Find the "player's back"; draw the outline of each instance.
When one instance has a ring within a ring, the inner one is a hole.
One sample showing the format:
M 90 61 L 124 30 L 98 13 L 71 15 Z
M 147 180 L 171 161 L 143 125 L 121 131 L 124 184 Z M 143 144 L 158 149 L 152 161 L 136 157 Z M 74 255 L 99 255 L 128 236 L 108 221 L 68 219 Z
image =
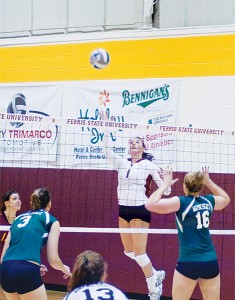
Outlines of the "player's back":
M 180 196 L 180 209 L 176 213 L 176 223 L 178 230 L 179 239 L 180 245 L 180 250 L 179 261 L 208 261 L 216 259 L 216 254 L 214 246 L 212 242 L 209 230 L 210 218 L 212 214 L 215 203 L 213 195 L 199 196 L 195 197 L 191 195 L 186 196 Z
M 28 260 L 33 261 L 40 264 L 40 253 L 42 246 L 46 243 L 51 224 L 57 220 L 47 212 L 43 210 L 38 210 L 36 211 L 31 211 L 22 214 L 18 216 L 12 224 L 10 229 L 11 235 L 11 239 L 10 246 L 7 250 L 3 260 Z
M 97 282 L 99 283 L 89 285 L 85 285 L 77 288 L 70 292 L 64 299 L 65 300 L 84 300 L 91 299 L 96 300 L 103 299 L 124 300 L 128 300 L 127 298 L 120 290 L 113 286 L 107 283 L 101 282 Z

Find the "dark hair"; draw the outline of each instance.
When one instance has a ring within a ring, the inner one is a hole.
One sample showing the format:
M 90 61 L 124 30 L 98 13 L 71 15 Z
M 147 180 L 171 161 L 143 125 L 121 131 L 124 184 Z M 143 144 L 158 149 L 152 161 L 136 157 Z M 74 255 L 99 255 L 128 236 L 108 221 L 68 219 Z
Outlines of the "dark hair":
M 10 196 L 14 194 L 18 194 L 18 192 L 12 190 L 7 192 L 2 196 L 2 203 L 1 212 L 5 211 L 6 209 L 6 207 L 5 202 L 10 200 Z
M 142 158 L 145 159 L 149 160 L 150 161 L 154 160 L 154 156 L 150 153 L 144 151 L 142 154 Z M 136 137 L 142 141 L 143 148 L 146 149 L 146 146 L 143 139 L 144 138 Z
M 47 188 L 38 188 L 40 189 L 36 189 L 31 195 L 31 205 L 34 210 L 42 209 L 46 208 L 48 204 L 51 200 L 51 196 Z
M 150 161 L 154 160 L 154 156 L 152 154 L 145 152 L 143 152 L 142 157 L 144 159 L 146 159 Z
M 144 151 L 142 154 L 142 159 L 146 159 L 150 161 L 154 160 L 154 156 L 150 153 Z M 144 142 L 144 139 L 140 137 L 135 137 L 140 140 L 141 140 L 143 148 L 146 149 L 146 146 Z
M 103 258 L 99 253 L 91 251 L 92 250 L 88 250 L 78 255 L 75 261 L 73 269 L 72 276 L 68 284 L 68 291 L 70 291 L 77 287 L 84 285 L 87 285 L 99 282 L 101 281 L 103 275 L 107 268 L 107 265 Z

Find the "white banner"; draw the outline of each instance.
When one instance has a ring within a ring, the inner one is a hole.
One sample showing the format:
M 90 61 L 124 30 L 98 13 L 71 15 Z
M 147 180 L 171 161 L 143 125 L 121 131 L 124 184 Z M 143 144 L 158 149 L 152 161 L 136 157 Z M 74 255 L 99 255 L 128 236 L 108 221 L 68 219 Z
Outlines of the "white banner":
M 143 125 L 149 124 L 154 125 L 168 124 L 175 125 L 176 119 L 179 90 L 180 81 L 167 79 L 136 79 L 132 80 L 91 81 L 79 82 L 75 90 L 73 113 L 74 118 L 76 118 L 81 122 L 86 120 L 89 126 L 79 127 L 75 128 L 75 140 L 71 140 L 64 149 L 68 154 L 69 159 L 73 158 L 72 164 L 77 164 L 82 168 L 91 168 L 90 164 L 95 165 L 95 168 L 105 164 L 107 169 L 107 162 L 102 148 L 102 144 L 104 129 L 99 130 L 96 126 L 100 125 L 102 121 L 99 114 L 102 111 L 109 115 L 109 121 L 101 125 L 109 128 L 109 143 L 122 156 L 128 156 L 128 142 L 131 137 L 135 136 L 139 136 L 144 139 L 147 151 L 154 155 L 156 161 L 160 161 L 167 164 L 171 161 L 173 139 L 171 134 L 165 133 L 147 135 L 146 132 L 140 132 L 134 131 L 135 127 L 129 128 L 124 125 L 128 123 Z M 116 123 L 120 123 L 117 129 Z M 67 115 L 64 117 L 73 117 Z
M 234 90 L 231 79 L 226 78 L 214 79 L 157 79 L 94 81 L 28 84 L 28 86 L 17 84 L 8 85 L 0 84 L 0 152 L 2 167 L 12 167 L 84 169 L 100 169 L 105 170 L 113 168 L 107 159 L 103 147 L 103 141 L 104 133 L 107 127 L 109 144 L 113 151 L 123 157 L 129 157 L 129 139 L 138 136 L 144 139 L 146 151 L 153 155 L 157 164 L 163 166 L 173 161 L 174 169 L 179 171 L 198 170 L 203 165 L 213 166 L 213 172 L 234 173 L 235 160 L 234 147 L 235 134 L 233 129 L 228 135 L 224 126 L 217 126 L 218 120 L 218 113 L 221 109 L 221 93 L 216 94 L 217 100 L 217 110 L 214 105 L 215 94 L 213 87 L 216 83 L 221 82 L 221 91 L 227 91 L 226 103 L 232 104 Z M 233 110 L 227 110 L 225 114 L 220 114 L 224 120 L 233 120 Z M 202 110 L 203 104 L 210 99 L 210 119 L 206 110 Z M 108 114 L 109 120 L 104 122 L 99 115 L 101 111 Z M 177 117 L 177 109 L 180 94 L 181 115 Z M 188 102 L 189 98 L 194 100 L 193 111 Z M 178 128 L 175 124 L 182 124 Z M 185 105 L 181 104 L 184 98 Z M 207 92 L 203 91 L 208 88 Z
M 169 133 L 149 134 L 145 131 L 136 130 L 137 125 L 155 125 L 168 124 L 175 125 L 180 81 L 167 79 L 136 79 L 134 80 L 115 80 L 68 82 L 57 84 L 36 84 L 27 86 L 19 85 L 0 86 L 0 146 L 0 153 L 5 165 L 7 161 L 13 160 L 16 166 L 29 165 L 33 167 L 39 163 L 40 167 L 56 167 L 90 169 L 105 169 L 110 168 L 103 150 L 103 138 L 105 127 L 109 129 L 109 145 L 114 148 L 116 153 L 124 157 L 128 157 L 128 145 L 130 137 L 137 136 L 143 138 L 146 146 L 146 151 L 154 155 L 157 162 L 169 163 L 171 158 L 173 139 Z M 67 125 L 50 124 L 40 120 L 46 117 L 51 119 L 61 117 L 61 111 L 63 119 L 67 119 Z M 100 125 L 102 121 L 100 115 L 101 111 L 108 114 L 110 120 Z
M 135 79 L 131 80 L 89 81 L 82 81 L 78 83 L 77 90 L 77 105 L 73 108 L 77 108 L 74 112 L 79 119 L 99 120 L 98 111 L 108 109 L 110 110 L 110 115 L 114 117 L 116 121 L 123 122 L 134 123 L 138 120 L 139 124 L 161 124 L 165 123 L 170 124 L 175 124 L 177 109 L 180 80 L 160 79 Z
M 61 113 L 62 93 L 62 86 L 56 85 L 34 85 L 30 86 L 14 85 L 5 86 L 0 86 L 0 109 L 2 118 L 0 118 L 0 151 L 1 159 L 5 161 L 9 160 L 30 161 L 48 162 L 56 160 L 58 133 L 58 126 L 56 125 L 40 124 L 40 120 L 44 117 L 55 116 L 59 117 Z M 28 121 L 34 121 L 29 123 Z

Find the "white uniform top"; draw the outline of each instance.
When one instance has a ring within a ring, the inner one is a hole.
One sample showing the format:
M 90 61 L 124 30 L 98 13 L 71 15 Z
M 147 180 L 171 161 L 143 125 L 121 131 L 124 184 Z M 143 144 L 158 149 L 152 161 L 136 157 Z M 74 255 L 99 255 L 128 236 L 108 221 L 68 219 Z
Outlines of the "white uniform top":
M 146 180 L 150 175 L 159 187 L 160 187 L 162 183 L 159 173 L 162 170 L 157 165 L 147 159 L 142 159 L 133 164 L 129 159 L 123 158 L 108 148 L 106 148 L 106 154 L 108 159 L 114 167 L 118 172 L 118 186 L 117 190 L 118 196 L 118 201 L 119 205 L 130 206 L 140 206 L 145 204 L 148 199 L 146 195 Z M 165 191 L 164 195 L 169 195 L 171 191 L 170 187 Z
M 99 283 L 88 285 L 82 286 L 75 289 L 68 294 L 66 296 L 63 300 L 128 300 L 128 299 L 120 290 L 113 286 L 107 283 L 101 282 L 97 282 Z

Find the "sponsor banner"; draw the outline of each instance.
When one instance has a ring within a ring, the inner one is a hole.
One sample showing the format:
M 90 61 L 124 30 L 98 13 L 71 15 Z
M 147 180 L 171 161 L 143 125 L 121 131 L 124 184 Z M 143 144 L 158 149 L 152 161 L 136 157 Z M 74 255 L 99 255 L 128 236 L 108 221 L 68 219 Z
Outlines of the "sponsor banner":
M 130 127 L 130 124 L 147 125 L 155 125 L 166 124 L 175 125 L 176 119 L 179 90 L 180 81 L 167 79 L 144 79 L 138 80 L 90 81 L 79 82 L 75 91 L 76 94 L 74 100 L 80 105 L 74 105 L 73 115 L 80 123 L 86 120 L 86 124 L 83 128 L 77 127 L 75 136 L 77 140 L 71 141 L 71 147 L 66 148 L 67 153 L 69 153 L 68 157 L 73 158 L 72 164 L 77 164 L 84 168 L 88 167 L 92 164 L 99 168 L 103 163 L 107 169 L 107 164 L 102 145 L 104 129 L 98 129 L 96 126 L 102 125 L 109 128 L 109 145 L 114 148 L 119 155 L 126 157 L 129 155 L 129 139 L 133 137 L 139 136 L 144 139 L 146 147 L 146 151 L 154 155 L 156 161 L 168 164 L 171 162 L 173 142 L 172 134 L 157 134 L 149 135 L 144 132 L 135 130 L 134 126 Z M 108 116 L 108 120 L 103 123 L 100 117 L 100 112 L 104 113 Z
M 65 168 L 102 169 L 111 168 L 104 151 L 103 146 L 104 131 L 108 128 L 108 134 L 109 146 L 113 148 L 116 153 L 124 157 L 129 157 L 129 142 L 130 138 L 138 136 L 144 139 L 146 151 L 154 155 L 156 162 L 169 164 L 172 158 L 173 137 L 172 133 L 147 133 L 146 126 L 144 132 L 141 126 L 175 125 L 180 81 L 168 79 L 136 79 L 134 80 L 112 80 L 71 82 L 54 85 L 35 84 L 31 86 L 13 85 L 0 87 L 0 96 L 2 100 L 0 106 L 0 151 L 4 161 L 10 160 L 19 161 L 19 166 L 30 163 L 30 167 L 35 167 L 40 160 L 40 167 L 61 167 Z M 101 111 L 108 116 L 108 120 L 103 121 L 100 116 Z M 66 124 L 59 124 L 54 120 L 58 119 L 66 121 Z M 50 122 L 46 122 L 47 117 Z
M 114 121 L 133 123 L 138 119 L 138 124 L 175 124 L 176 118 L 180 80 L 160 79 L 144 79 L 136 80 L 123 80 L 101 81 L 87 81 L 79 82 L 76 90 L 77 96 L 77 100 L 79 104 L 74 107 L 79 108 L 74 112 L 79 119 L 99 120 L 99 111 L 102 110 L 109 109 L 110 115 Z
M 1 86 L 0 91 L 0 97 L 1 101 L 0 106 L 1 115 L 0 122 L 0 150 L 1 156 L 3 161 L 12 160 L 18 160 L 22 162 L 27 161 L 43 161 L 47 162 L 56 160 L 58 133 L 58 126 L 44 123 L 39 123 L 43 118 L 51 116 L 60 116 L 62 99 L 62 87 L 58 85 L 45 85 L 32 86 L 13 85 L 9 86 Z

